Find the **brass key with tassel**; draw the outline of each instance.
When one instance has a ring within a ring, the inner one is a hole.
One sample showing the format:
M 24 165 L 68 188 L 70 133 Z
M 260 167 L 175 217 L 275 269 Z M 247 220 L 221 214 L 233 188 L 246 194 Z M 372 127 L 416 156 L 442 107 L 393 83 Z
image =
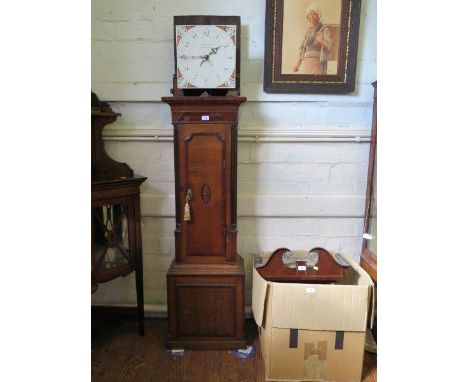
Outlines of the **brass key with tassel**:
M 190 221 L 191 219 L 191 214 L 189 202 L 192 198 L 192 192 L 191 188 L 188 188 L 186 194 L 185 200 L 184 215 L 184 221 Z

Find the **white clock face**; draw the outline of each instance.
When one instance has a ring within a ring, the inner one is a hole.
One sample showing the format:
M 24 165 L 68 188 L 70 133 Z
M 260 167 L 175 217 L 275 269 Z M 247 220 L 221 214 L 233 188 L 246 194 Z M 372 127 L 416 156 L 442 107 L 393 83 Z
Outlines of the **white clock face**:
M 178 88 L 201 88 L 205 89 L 220 88 L 236 88 L 236 25 L 176 25 L 177 80 Z

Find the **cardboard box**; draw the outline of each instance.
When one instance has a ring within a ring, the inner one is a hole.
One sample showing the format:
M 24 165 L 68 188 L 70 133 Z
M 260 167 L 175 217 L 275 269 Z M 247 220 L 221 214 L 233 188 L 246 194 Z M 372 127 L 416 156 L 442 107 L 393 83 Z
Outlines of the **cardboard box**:
M 265 376 L 267 381 L 300 381 L 361 382 L 367 318 L 373 290 L 373 282 L 367 273 L 349 256 L 344 256 L 351 266 L 348 270 L 346 279 L 337 284 L 313 284 L 269 282 L 262 278 L 254 267 L 253 272 L 253 289 L 252 306 L 255 320 L 259 328 L 261 351 L 265 367 Z

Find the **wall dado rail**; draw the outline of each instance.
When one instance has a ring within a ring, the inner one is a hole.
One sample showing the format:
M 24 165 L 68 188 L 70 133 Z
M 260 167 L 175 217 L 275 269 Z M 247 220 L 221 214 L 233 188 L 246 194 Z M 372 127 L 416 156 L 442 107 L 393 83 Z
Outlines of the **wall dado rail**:
M 363 218 L 365 196 L 361 195 L 238 195 L 238 217 L 255 217 L 286 218 L 291 217 L 314 218 L 329 217 L 352 218 Z M 268 129 L 240 129 L 238 135 L 238 142 L 278 143 L 287 142 L 297 143 L 346 142 L 352 144 L 370 142 L 370 130 L 315 130 L 303 131 Z M 108 141 L 140 141 L 173 142 L 173 129 L 138 129 L 108 128 L 103 133 L 103 140 Z M 175 217 L 174 195 L 142 193 L 141 198 L 141 212 L 143 217 Z
M 364 212 L 365 196 L 359 195 L 244 195 L 237 195 L 237 207 L 238 217 L 277 218 L 363 218 Z M 162 218 L 175 218 L 174 195 L 150 194 L 141 194 L 141 215 L 145 217 Z
M 259 129 L 240 129 L 238 133 L 238 141 L 241 142 L 302 142 L 348 142 L 353 143 L 370 142 L 370 130 L 333 130 L 335 129 L 302 131 L 292 130 L 266 129 L 257 128 Z M 106 141 L 144 141 L 167 142 L 173 141 L 173 133 L 172 129 L 136 129 L 108 128 L 103 133 L 103 139 Z

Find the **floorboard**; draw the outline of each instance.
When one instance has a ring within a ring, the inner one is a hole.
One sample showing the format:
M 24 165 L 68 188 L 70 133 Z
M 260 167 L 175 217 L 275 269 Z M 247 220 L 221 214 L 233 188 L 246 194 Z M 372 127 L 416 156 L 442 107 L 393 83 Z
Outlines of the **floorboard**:
M 236 357 L 230 351 L 186 351 L 185 357 L 175 357 L 167 355 L 165 348 L 165 343 L 167 331 L 167 319 L 146 319 L 145 324 L 145 337 L 138 336 L 137 327 L 137 322 L 128 318 L 108 317 L 92 317 L 92 339 L 91 376 L 93 382 L 141 381 L 186 382 L 264 382 L 263 362 L 259 350 L 259 344 L 254 320 L 246 320 L 247 342 L 254 345 L 257 351 L 254 357 L 247 359 L 240 359 Z M 377 355 L 365 352 L 362 382 L 377 382 Z

